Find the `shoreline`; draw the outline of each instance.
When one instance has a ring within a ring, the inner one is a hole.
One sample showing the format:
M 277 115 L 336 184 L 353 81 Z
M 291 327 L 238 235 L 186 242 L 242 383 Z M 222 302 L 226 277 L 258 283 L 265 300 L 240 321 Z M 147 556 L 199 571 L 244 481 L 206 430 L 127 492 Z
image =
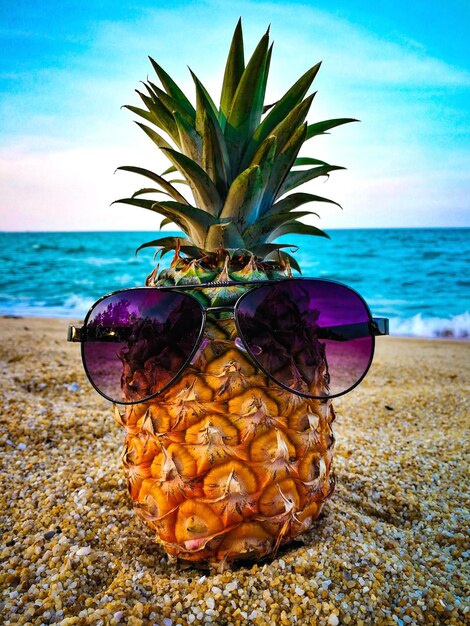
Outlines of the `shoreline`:
M 34 324 L 34 320 L 46 320 L 54 324 L 56 322 L 63 322 L 67 325 L 82 324 L 85 316 L 72 316 L 68 317 L 64 316 L 38 315 L 39 316 L 15 314 L 0 313 L 0 320 L 24 320 L 29 321 Z M 456 342 L 468 343 L 470 340 L 470 335 L 465 337 L 459 337 L 450 335 L 440 336 L 428 336 L 406 335 L 397 335 L 393 334 L 385 337 L 380 337 L 380 340 L 391 338 L 401 340 L 411 340 L 434 341 L 434 340 L 442 342 L 448 341 L 453 343 Z
M 82 370 L 79 345 L 66 342 L 66 329 L 78 318 L 0 317 L 0 373 L 2 380 L 0 439 L 0 511 L 2 568 L 0 606 L 5 624 L 60 624 L 201 625 L 209 624 L 279 626 L 312 624 L 330 625 L 464 624 L 470 611 L 465 574 L 466 534 L 470 518 L 467 507 L 470 355 L 468 340 L 407 337 L 378 337 L 373 366 L 363 382 L 352 392 L 334 401 L 337 416 L 334 425 L 336 490 L 320 518 L 302 540 L 283 547 L 275 558 L 259 563 L 240 564 L 222 574 L 201 571 L 191 566 L 171 563 L 132 510 L 120 464 L 123 434 L 112 418 L 112 405 L 95 393 Z

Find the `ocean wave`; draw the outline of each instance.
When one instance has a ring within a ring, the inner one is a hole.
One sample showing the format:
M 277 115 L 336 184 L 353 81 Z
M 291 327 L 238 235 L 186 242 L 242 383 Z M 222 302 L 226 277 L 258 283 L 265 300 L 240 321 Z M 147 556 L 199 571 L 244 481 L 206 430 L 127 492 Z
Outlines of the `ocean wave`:
M 93 257 L 87 257 L 81 261 L 88 264 L 96 266 L 113 265 L 127 263 L 127 259 L 117 257 L 113 258 Z
M 76 254 L 88 252 L 88 248 L 82 245 L 74 246 L 60 245 L 60 241 L 58 244 L 34 243 L 31 244 L 31 249 L 35 252 L 53 251 L 57 252 L 59 249 L 62 254 Z
M 436 338 L 445 338 L 470 339 L 470 314 L 467 310 L 466 312 L 449 318 L 425 317 L 420 313 L 408 318 L 390 318 L 390 335 Z
M 441 250 L 432 250 L 428 251 L 423 251 L 420 257 L 424 260 L 432 260 L 437 258 L 442 257 L 445 252 Z
M 133 281 L 135 281 L 135 276 L 132 275 L 128 273 L 124 273 L 124 274 L 116 276 L 113 278 L 113 282 L 117 285 L 122 286 L 132 286 Z
M 23 297 L 13 298 L 2 296 L 0 300 L 0 315 L 4 315 L 40 317 L 79 318 L 83 318 L 93 303 L 94 299 L 73 294 L 66 298 L 64 302 L 59 304 L 46 299 L 32 299 Z
M 449 318 L 427 317 L 420 313 L 410 317 L 390 317 L 390 335 L 397 336 L 431 338 L 470 339 L 470 312 L 466 312 Z M 95 299 L 72 293 L 61 305 L 49 303 L 43 300 L 28 300 L 21 298 L 11 298 L 5 295 L 1 298 L 0 307 L 0 315 L 12 315 L 42 317 L 84 318 Z
M 296 258 L 302 267 L 304 276 L 322 277 L 348 284 L 362 294 L 374 315 L 391 318 L 391 330 L 394 335 L 432 337 L 470 338 L 469 314 L 470 310 L 470 256 L 469 237 L 470 229 L 428 229 L 338 230 L 331 233 L 331 242 L 317 238 L 309 244 L 307 237 L 301 235 L 286 239 L 287 243 L 300 246 Z M 51 317 L 78 317 L 85 314 L 93 300 L 117 289 L 141 284 L 154 267 L 152 249 L 143 249 L 137 258 L 133 253 L 140 243 L 151 238 L 147 232 L 76 233 L 0 233 L 1 248 L 0 253 L 4 279 L 0 289 L 0 314 L 12 314 Z M 160 267 L 167 267 L 172 260 L 169 254 Z M 167 236 L 182 234 L 168 231 Z M 32 250 L 33 254 L 25 254 L 24 250 Z
M 141 265 L 146 262 L 146 258 L 130 257 L 114 257 L 108 258 L 91 256 L 80 259 L 77 259 L 79 262 L 84 263 L 98 267 L 110 265 Z
M 388 307 L 396 305 L 402 306 L 410 304 L 408 300 L 404 299 L 396 298 L 376 297 L 367 298 L 367 303 L 372 307 Z
M 91 298 L 84 297 L 76 294 L 73 294 L 65 300 L 63 307 L 70 313 L 72 313 L 75 315 L 84 315 L 88 311 L 95 300 Z
M 48 250 L 56 250 L 56 247 L 53 245 L 41 244 L 37 243 L 33 243 L 32 245 L 31 243 L 31 249 L 37 252 Z

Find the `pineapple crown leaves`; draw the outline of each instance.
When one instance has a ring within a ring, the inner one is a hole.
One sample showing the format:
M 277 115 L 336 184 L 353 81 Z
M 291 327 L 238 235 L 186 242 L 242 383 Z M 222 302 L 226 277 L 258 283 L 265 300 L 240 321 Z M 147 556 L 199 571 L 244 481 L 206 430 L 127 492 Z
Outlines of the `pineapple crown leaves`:
M 165 237 L 143 244 L 139 249 L 152 246 L 160 247 L 162 252 L 177 248 L 189 256 L 199 256 L 222 249 L 248 249 L 262 258 L 271 257 L 287 245 L 271 243 L 277 238 L 288 233 L 327 236 L 321 229 L 297 221 L 302 217 L 318 214 L 307 211 L 295 211 L 299 206 L 312 202 L 336 203 L 332 200 L 308 193 L 288 193 L 303 184 L 342 168 L 311 157 L 299 157 L 299 152 L 305 142 L 336 127 L 356 120 L 349 118 L 332 119 L 310 124 L 306 121 L 315 93 L 307 95 L 320 67 L 318 63 L 305 72 L 280 99 L 271 105 L 264 105 L 265 94 L 272 52 L 268 28 L 246 64 L 241 19 L 235 29 L 225 67 L 219 108 L 215 103 L 197 76 L 190 70 L 195 85 L 196 101 L 195 107 L 175 82 L 155 60 L 149 58 L 162 87 L 149 80 L 144 84 L 146 93 L 136 90 L 145 108 L 128 105 L 124 107 L 143 120 L 136 122 L 168 159 L 172 165 L 160 175 L 142 167 L 124 166 L 117 169 L 147 177 L 155 186 L 141 188 L 130 197 L 115 201 L 145 208 L 164 216 L 162 225 L 175 223 L 187 237 Z M 182 183 L 188 184 L 194 200 L 189 202 L 176 186 Z M 170 200 L 148 199 L 142 196 L 155 193 L 166 195 Z M 174 181 L 164 177 L 175 172 L 182 177 Z M 291 267 L 299 267 L 290 257 Z

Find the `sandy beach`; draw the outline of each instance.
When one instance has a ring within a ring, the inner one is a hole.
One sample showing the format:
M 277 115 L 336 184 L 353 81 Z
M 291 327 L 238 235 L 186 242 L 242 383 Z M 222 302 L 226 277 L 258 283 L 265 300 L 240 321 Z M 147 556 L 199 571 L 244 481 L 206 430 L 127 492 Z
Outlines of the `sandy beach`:
M 470 341 L 379 338 L 372 370 L 357 389 L 336 401 L 335 452 L 336 491 L 312 531 L 300 541 L 282 549 L 275 559 L 237 567 L 220 574 L 171 563 L 132 509 L 120 463 L 123 433 L 113 421 L 111 406 L 92 389 L 83 372 L 79 345 L 66 343 L 67 319 L 0 318 L 1 400 L 1 571 L 0 622 L 6 624 L 157 624 L 161 626 L 212 624 L 223 626 L 251 624 L 266 625 L 466 624 L 469 617 L 468 558 L 468 436 L 470 420 Z

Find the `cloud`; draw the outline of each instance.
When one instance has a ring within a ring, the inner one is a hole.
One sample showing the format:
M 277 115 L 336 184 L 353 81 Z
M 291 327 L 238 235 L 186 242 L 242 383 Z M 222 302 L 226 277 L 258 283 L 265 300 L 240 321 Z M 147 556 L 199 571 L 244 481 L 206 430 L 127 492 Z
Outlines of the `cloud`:
M 301 49 L 303 58 L 315 58 L 315 54 L 325 58 L 332 78 L 352 83 L 359 81 L 363 85 L 400 86 L 404 88 L 419 89 L 423 87 L 468 87 L 470 83 L 470 72 L 427 54 L 425 48 L 416 42 L 390 33 L 386 37 L 373 33 L 358 25 L 310 7 L 299 7 L 298 11 L 302 13 L 302 20 L 298 22 L 298 12 L 293 12 L 286 7 L 277 6 L 275 10 L 282 19 L 282 40 L 279 36 L 283 56 L 288 60 Z
M 32 152 L 24 148 L 28 141 L 25 137 L 15 148 L 0 151 L 0 178 L 8 182 L 3 191 L 0 230 L 43 230 L 157 230 L 161 220 L 157 215 L 138 208 L 121 205 L 109 205 L 116 199 L 129 196 L 139 185 L 137 177 L 121 172 L 113 173 L 119 164 L 138 163 L 142 154 L 148 158 L 146 146 L 139 150 L 124 150 L 125 154 L 114 148 L 49 149 Z M 164 158 L 156 159 L 152 150 L 153 161 L 158 171 L 167 167 Z
M 468 148 L 464 149 L 466 128 L 464 113 L 470 82 L 469 72 L 430 55 L 420 43 L 392 33 L 384 36 L 310 6 L 293 6 L 264 2 L 218 2 L 214 0 L 191 6 L 149 8 L 132 21 L 97 20 L 86 33 L 74 34 L 83 44 L 79 55 L 66 54 L 53 66 L 32 65 L 30 73 L 7 69 L 3 77 L 11 83 L 0 107 L 0 114 L 5 121 L 0 171 L 4 191 L 1 198 L 2 228 L 58 229 L 155 228 L 155 218 L 142 209 L 108 208 L 109 202 L 138 188 L 139 179 L 111 175 L 117 165 L 125 163 L 165 169 L 164 160 L 131 122 L 132 116 L 119 106 L 139 102 L 132 90 L 152 71 L 146 54 L 154 56 L 188 93 L 193 93 L 193 85 L 185 64 L 189 62 L 214 97 L 218 96 L 229 41 L 239 13 L 243 15 L 247 50 L 250 54 L 269 21 L 275 43 L 268 100 L 277 99 L 301 73 L 320 59 L 325 60 L 315 86 L 319 89 L 309 120 L 348 116 L 361 118 L 362 123 L 335 129 L 331 135 L 309 141 L 304 153 L 349 167 L 349 171 L 332 176 L 326 185 L 316 185 L 311 191 L 337 199 L 346 207 L 343 213 L 322 212 L 322 226 L 368 226 L 373 215 L 374 225 L 443 224 L 453 210 L 456 224 L 465 219 L 460 208 L 468 191 Z

